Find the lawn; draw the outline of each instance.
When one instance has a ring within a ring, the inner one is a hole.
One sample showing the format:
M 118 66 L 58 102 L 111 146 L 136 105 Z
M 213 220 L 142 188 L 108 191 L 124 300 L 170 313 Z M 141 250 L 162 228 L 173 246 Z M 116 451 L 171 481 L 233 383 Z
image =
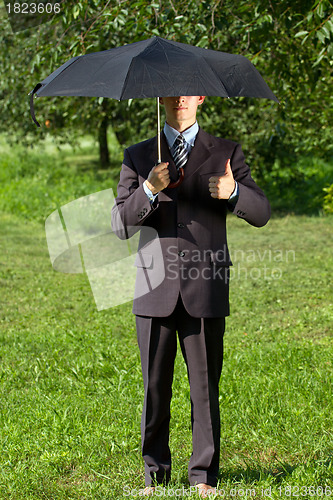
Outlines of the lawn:
M 98 313 L 86 275 L 66 275 L 53 271 L 49 260 L 43 225 L 8 214 L 1 213 L 1 440 L 2 444 L 0 494 L 2 499 L 111 499 L 131 496 L 143 486 L 143 469 L 140 454 L 140 415 L 143 394 L 134 320 L 129 303 Z M 310 498 L 310 486 L 327 496 L 333 485 L 332 456 L 333 447 L 332 430 L 332 217 L 287 216 L 283 218 L 273 218 L 264 229 L 256 229 L 233 217 L 229 218 L 229 243 L 234 262 L 231 285 L 231 315 L 227 323 L 224 364 L 220 395 L 222 428 L 220 489 L 225 491 L 225 497 L 262 498 L 270 492 L 273 498 L 287 498 L 292 493 L 308 491 L 306 498 Z M 171 440 L 174 473 L 169 493 L 177 493 L 176 488 L 187 488 L 187 464 L 191 451 L 189 390 L 182 358 L 178 354 L 172 409 Z
M 114 186 L 117 173 L 113 171 L 92 175 L 85 165 L 78 178 L 77 166 L 62 155 L 50 177 L 51 160 L 46 157 L 26 161 L 5 153 L 1 163 L 0 262 L 1 311 L 0 320 L 1 391 L 0 396 L 0 437 L 1 441 L 0 500 L 108 500 L 138 497 L 143 484 L 143 465 L 140 453 L 140 422 L 143 392 L 134 318 L 130 303 L 98 312 L 87 276 L 57 273 L 52 268 L 48 253 L 43 222 L 56 207 L 83 195 Z M 222 435 L 219 498 L 333 498 L 332 325 L 333 321 L 332 268 L 332 216 L 274 215 L 267 226 L 258 230 L 233 216 L 228 217 L 229 244 L 234 265 L 231 272 L 231 315 L 227 320 L 225 339 L 225 358 L 220 388 Z M 161 491 L 159 496 L 198 498 L 188 490 L 187 466 L 191 451 L 190 404 L 186 370 L 179 351 L 177 355 L 172 401 L 171 446 L 173 454 L 173 478 L 168 490 Z M 32 177 L 23 169 L 34 162 L 37 166 Z

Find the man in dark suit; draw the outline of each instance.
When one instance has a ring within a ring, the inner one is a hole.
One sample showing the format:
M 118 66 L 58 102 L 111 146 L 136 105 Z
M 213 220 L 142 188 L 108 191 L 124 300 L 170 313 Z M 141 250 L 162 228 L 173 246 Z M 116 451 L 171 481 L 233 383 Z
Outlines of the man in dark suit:
M 171 470 L 171 457 L 168 443 L 170 414 L 171 388 L 178 333 L 180 345 L 187 368 L 190 386 L 193 449 L 188 468 L 190 485 L 196 485 L 203 497 L 217 483 L 220 444 L 219 383 L 222 368 L 225 316 L 229 315 L 229 267 L 231 263 L 226 240 L 226 214 L 228 209 L 257 228 L 266 224 L 271 214 L 268 200 L 252 178 L 239 143 L 211 136 L 199 128 L 196 119 L 197 108 L 204 102 L 205 96 L 178 96 L 159 99 L 166 109 L 166 123 L 161 137 L 163 162 L 152 168 L 156 161 L 157 137 L 129 147 L 125 152 L 116 201 L 112 215 L 112 228 L 122 238 L 126 238 L 141 227 L 149 226 L 157 231 L 159 239 L 149 238 L 142 232 L 136 261 L 137 269 L 136 290 L 133 303 L 141 360 L 145 394 L 142 422 L 142 452 L 145 463 L 146 493 L 153 492 L 156 484 L 168 482 Z M 167 186 L 177 178 L 177 168 L 184 165 L 185 178 L 181 185 L 173 189 Z M 155 286 L 151 286 L 157 274 L 160 278 Z

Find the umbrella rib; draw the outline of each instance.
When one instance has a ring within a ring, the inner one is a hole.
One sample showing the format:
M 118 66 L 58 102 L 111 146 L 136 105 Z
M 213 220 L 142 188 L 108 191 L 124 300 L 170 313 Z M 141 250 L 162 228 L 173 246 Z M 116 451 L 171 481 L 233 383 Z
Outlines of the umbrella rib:
M 212 65 L 207 61 L 205 57 L 203 57 L 203 58 L 205 62 L 209 67 L 212 71 L 216 77 L 218 81 L 219 81 L 223 88 L 226 93 L 226 94 L 229 98 L 229 93 L 226 87 L 221 78 L 217 73 L 213 65 Z
M 129 78 L 130 71 L 133 64 L 133 62 L 135 58 L 133 58 L 128 68 L 125 80 L 123 86 L 121 94 L 119 98 L 119 101 L 124 100 L 124 96 L 127 85 Z
M 41 86 L 43 86 L 36 92 L 37 97 L 39 94 L 39 90 L 42 92 L 43 88 L 48 85 L 56 81 L 60 76 L 65 71 L 71 66 L 84 56 L 76 56 L 76 57 L 71 59 L 71 60 L 64 64 L 59 68 L 49 75 L 46 79 L 41 82 Z M 51 78 L 52 74 L 57 71 L 59 71 L 57 75 L 49 82 L 43 83 L 43 82 L 49 78 Z M 60 72 L 60 68 L 64 66 L 62 70 Z

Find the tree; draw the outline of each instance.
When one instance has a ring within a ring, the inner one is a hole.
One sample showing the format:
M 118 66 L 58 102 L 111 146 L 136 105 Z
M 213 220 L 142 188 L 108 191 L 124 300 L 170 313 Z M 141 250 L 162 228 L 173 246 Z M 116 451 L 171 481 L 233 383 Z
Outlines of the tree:
M 22 96 L 49 73 L 71 57 L 85 53 L 107 49 L 157 35 L 182 42 L 244 55 L 252 60 L 282 103 L 278 106 L 274 103 L 251 99 L 208 99 L 202 111 L 201 123 L 208 131 L 241 141 L 252 164 L 262 171 L 278 159 L 282 168 L 286 167 L 300 155 L 309 154 L 328 158 L 332 153 L 331 132 L 328 126 L 332 105 L 330 85 L 332 74 L 333 34 L 332 5 L 329 0 L 304 0 L 271 2 L 271 0 L 241 0 L 236 4 L 231 0 L 180 0 L 176 3 L 171 0 L 148 2 L 144 0 L 119 0 L 105 3 L 98 0 L 81 0 L 75 3 L 66 0 L 62 5 L 61 15 L 33 30 L 12 35 L 8 31 L 1 34 L 1 44 L 8 48 L 8 56 L 2 49 L 0 57 L 4 74 L 2 93 L 4 119 L 0 126 L 4 131 L 9 125 L 15 134 L 25 138 L 31 135 L 34 139 L 45 136 L 45 130 L 36 131 L 28 116 L 26 101 L 16 96 Z M 61 138 L 70 130 L 91 132 L 99 139 L 102 164 L 107 164 L 106 129 L 111 122 L 121 145 L 150 136 L 155 129 L 155 105 L 148 100 L 135 100 L 130 104 L 109 99 L 59 98 L 38 100 L 38 115 L 48 117 L 52 123 L 49 132 Z

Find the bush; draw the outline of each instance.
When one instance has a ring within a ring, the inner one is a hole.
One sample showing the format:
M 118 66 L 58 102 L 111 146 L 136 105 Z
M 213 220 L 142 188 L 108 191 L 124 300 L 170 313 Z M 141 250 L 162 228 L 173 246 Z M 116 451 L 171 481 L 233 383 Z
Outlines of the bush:
M 297 214 L 318 214 L 323 208 L 323 189 L 333 182 L 333 172 L 332 165 L 321 159 L 309 157 L 303 157 L 295 164 L 282 168 L 277 159 L 273 165 L 271 170 L 263 173 L 258 180 L 259 185 L 263 188 L 271 203 L 273 210 L 283 212 L 291 212 Z
M 332 184 L 328 187 L 323 189 L 324 192 L 327 193 L 324 197 L 323 209 L 325 213 L 329 214 L 333 214 L 333 184 Z

